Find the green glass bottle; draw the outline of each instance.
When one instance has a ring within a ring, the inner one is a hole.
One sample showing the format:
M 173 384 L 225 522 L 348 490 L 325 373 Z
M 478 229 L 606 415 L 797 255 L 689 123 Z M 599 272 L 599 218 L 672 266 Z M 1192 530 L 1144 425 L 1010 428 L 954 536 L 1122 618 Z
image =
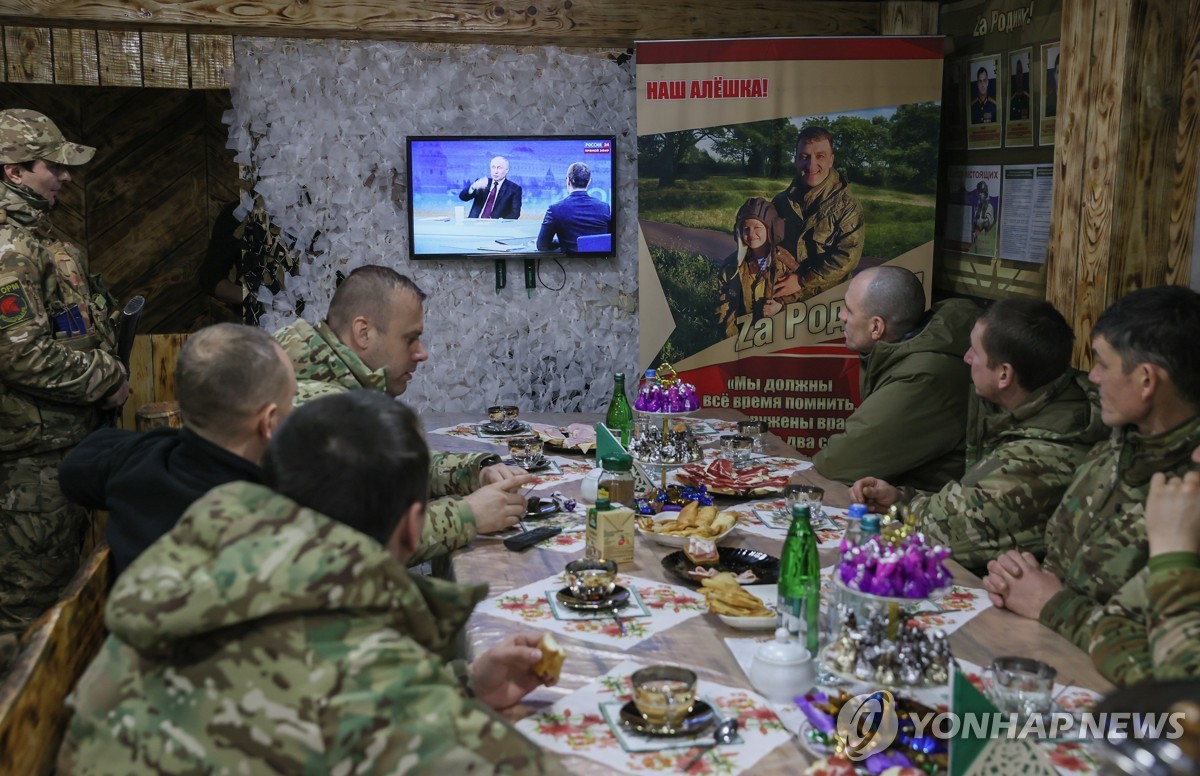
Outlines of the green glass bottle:
M 605 425 L 626 450 L 629 446 L 632 428 L 632 410 L 625 391 L 625 373 L 616 373 L 614 377 L 614 386 L 612 398 L 606 416 Z
M 802 631 L 805 636 L 805 645 L 812 656 L 816 657 L 819 648 L 820 562 L 815 534 L 811 526 L 808 505 L 796 504 L 793 508 L 793 517 L 784 545 L 781 557 L 777 596 L 779 625 L 798 638 Z

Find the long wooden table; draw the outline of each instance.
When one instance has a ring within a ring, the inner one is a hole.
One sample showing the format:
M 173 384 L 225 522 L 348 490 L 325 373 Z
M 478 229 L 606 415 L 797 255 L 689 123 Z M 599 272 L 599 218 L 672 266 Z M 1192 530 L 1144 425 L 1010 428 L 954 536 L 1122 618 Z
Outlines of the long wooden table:
M 691 619 L 625 651 L 574 640 L 564 640 L 569 654 L 559 685 L 534 692 L 513 714 L 518 717 L 534 713 L 629 659 L 646 664 L 669 662 L 692 666 L 701 677 L 729 685 L 751 687 L 748 679 L 724 644 L 724 637 L 748 635 L 730 628 L 710 614 Z M 1088 656 L 1065 639 L 1036 622 L 993 608 L 981 613 L 949 636 L 953 655 L 986 667 L 998 655 L 1018 655 L 1037 658 L 1057 668 L 1059 682 L 1107 693 L 1113 687 L 1096 672 Z M 488 583 L 493 597 L 560 572 L 565 564 L 579 556 L 560 552 L 531 550 L 520 553 L 509 552 L 500 541 L 481 536 L 469 547 L 452 555 L 452 570 L 458 582 Z M 478 653 L 523 626 L 486 615 L 476 615 L 467 623 L 467 656 Z M 659 561 L 671 550 L 647 540 L 635 543 L 635 564 L 622 567 L 621 572 L 674 584 L 679 581 L 666 576 Z M 798 764 L 813 759 L 796 739 L 776 749 L 755 768 L 761 773 L 794 772 Z M 487 440 L 430 435 L 427 440 L 435 450 L 454 452 L 498 452 L 501 447 Z M 825 504 L 843 508 L 849 504 L 848 487 L 826 479 L 811 469 L 796 474 L 792 480 L 825 488 Z M 760 550 L 779 556 L 782 542 L 737 531 L 726 544 Z M 595 414 L 529 414 L 522 419 L 565 426 L 572 422 L 595 423 L 602 417 Z M 482 419 L 481 415 L 440 413 L 423 416 L 427 431 Z M 614 772 L 587 758 L 569 757 L 565 759 L 572 773 L 589 774 Z M 772 434 L 766 452 L 773 455 L 803 458 Z M 952 562 L 956 583 L 971 587 L 981 587 L 979 578 Z M 729 420 L 745 419 L 738 411 L 709 410 L 697 416 Z M 574 496 L 580 487 L 578 481 L 550 487 Z M 832 551 L 822 554 L 823 567 L 836 561 Z

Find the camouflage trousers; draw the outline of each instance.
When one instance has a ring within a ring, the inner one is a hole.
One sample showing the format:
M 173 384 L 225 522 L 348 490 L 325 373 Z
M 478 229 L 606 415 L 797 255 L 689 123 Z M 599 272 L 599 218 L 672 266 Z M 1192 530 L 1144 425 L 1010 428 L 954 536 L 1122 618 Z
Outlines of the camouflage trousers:
M 41 614 L 53 606 L 79 567 L 81 545 L 89 520 L 87 511 L 67 500 L 59 487 L 58 468 L 67 451 L 59 450 L 10 459 L 0 458 L 0 613 L 0 675 L 4 674 L 5 652 L 15 651 L 16 641 Z

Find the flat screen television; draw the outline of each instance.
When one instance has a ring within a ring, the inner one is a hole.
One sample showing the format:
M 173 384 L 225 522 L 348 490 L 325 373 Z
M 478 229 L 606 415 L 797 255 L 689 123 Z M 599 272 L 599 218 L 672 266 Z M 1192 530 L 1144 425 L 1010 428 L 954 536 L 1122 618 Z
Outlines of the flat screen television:
M 408 200 L 411 258 L 416 259 L 540 258 L 570 256 L 601 258 L 613 255 L 615 219 L 614 135 L 574 135 L 570 136 L 509 136 L 411 137 L 407 138 Z M 568 170 L 573 173 L 575 186 L 568 190 Z

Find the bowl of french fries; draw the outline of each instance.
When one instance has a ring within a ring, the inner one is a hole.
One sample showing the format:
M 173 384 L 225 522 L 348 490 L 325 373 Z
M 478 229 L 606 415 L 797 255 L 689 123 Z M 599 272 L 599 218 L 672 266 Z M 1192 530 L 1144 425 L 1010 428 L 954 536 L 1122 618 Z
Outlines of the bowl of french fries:
M 744 586 L 738 583 L 731 572 L 721 572 L 713 577 L 702 580 L 700 592 L 704 595 L 711 612 L 724 622 L 734 628 L 746 630 L 773 630 L 776 624 L 776 613 L 772 606 L 776 598 L 776 586 L 766 585 Z
M 638 529 L 641 534 L 662 545 L 677 548 L 685 547 L 691 537 L 703 538 L 718 543 L 731 533 L 737 522 L 737 516 L 731 512 L 719 512 L 715 506 L 701 506 L 697 501 L 691 501 L 678 512 L 663 512 L 652 517 L 643 517 L 638 519 Z

